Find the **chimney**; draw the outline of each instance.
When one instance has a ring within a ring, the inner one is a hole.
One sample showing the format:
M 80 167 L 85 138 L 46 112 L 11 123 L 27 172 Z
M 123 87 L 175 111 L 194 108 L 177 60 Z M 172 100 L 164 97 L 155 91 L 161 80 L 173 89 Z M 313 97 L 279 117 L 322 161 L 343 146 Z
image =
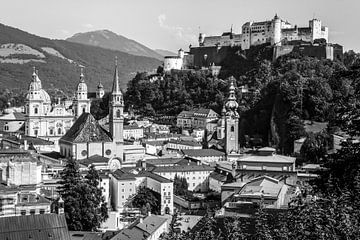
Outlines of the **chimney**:
M 148 216 L 151 216 L 151 211 L 149 211 L 148 214 Z
M 141 216 L 139 220 L 141 222 L 138 222 L 142 224 L 143 222 L 143 218 Z

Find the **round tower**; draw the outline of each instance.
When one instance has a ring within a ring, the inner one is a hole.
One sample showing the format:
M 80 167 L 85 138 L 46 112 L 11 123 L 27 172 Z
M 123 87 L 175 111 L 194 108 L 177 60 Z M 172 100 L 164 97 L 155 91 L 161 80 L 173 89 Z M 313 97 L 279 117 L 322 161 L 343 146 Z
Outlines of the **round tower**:
M 273 30 L 272 45 L 280 46 L 281 44 L 281 20 L 278 16 L 277 14 L 276 14 L 272 22 L 273 22 Z

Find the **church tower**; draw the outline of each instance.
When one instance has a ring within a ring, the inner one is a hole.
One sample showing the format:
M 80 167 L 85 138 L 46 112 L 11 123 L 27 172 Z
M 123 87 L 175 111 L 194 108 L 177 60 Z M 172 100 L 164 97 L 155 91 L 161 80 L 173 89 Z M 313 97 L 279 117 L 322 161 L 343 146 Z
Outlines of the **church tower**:
M 88 98 L 88 93 L 87 86 L 85 82 L 83 71 L 83 67 L 82 69 L 81 67 L 80 80 L 77 86 L 75 99 L 74 104 L 74 113 L 76 118 L 78 118 L 81 114 L 85 112 L 88 113 L 90 112 L 90 101 Z
M 227 155 L 232 153 L 234 154 L 239 152 L 239 115 L 237 111 L 238 109 L 238 104 L 236 100 L 234 81 L 235 80 L 233 77 L 230 79 L 229 96 L 225 105 L 225 111 L 226 109 L 225 118 L 225 151 Z
M 124 120 L 123 113 L 124 106 L 123 95 L 120 89 L 119 82 L 119 78 L 117 62 L 117 57 L 115 60 L 115 69 L 113 83 L 112 90 L 110 98 L 109 121 L 109 130 L 114 142 L 118 143 L 122 143 L 123 141 L 123 124 Z
M 104 88 L 101 82 L 100 81 L 97 87 L 96 94 L 96 98 L 99 99 L 103 98 L 103 97 L 105 94 Z
M 50 111 L 51 105 L 51 101 L 50 97 L 46 91 L 42 88 L 42 84 L 40 78 L 39 80 L 37 69 L 33 68 L 32 80 L 31 80 L 26 98 L 25 111 L 26 115 L 25 128 L 25 134 L 31 136 L 41 136 L 45 135 L 46 129 L 43 128 L 42 123 L 42 118 Z

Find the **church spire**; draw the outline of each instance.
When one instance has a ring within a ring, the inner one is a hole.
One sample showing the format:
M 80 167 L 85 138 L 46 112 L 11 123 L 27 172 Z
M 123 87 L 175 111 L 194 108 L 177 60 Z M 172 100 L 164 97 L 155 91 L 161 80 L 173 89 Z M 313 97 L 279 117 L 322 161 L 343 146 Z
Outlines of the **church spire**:
M 117 57 L 115 57 L 115 69 L 113 83 L 112 92 L 113 96 L 115 94 L 122 94 L 120 88 L 119 82 L 119 78 L 117 62 Z

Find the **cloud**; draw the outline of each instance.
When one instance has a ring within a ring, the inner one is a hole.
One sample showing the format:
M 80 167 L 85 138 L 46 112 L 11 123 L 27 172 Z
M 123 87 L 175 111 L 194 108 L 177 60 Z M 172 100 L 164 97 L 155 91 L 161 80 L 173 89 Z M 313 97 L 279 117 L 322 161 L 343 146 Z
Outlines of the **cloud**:
M 86 28 L 89 28 L 90 29 L 94 27 L 92 24 L 88 23 L 81 25 Z
M 166 23 L 166 15 L 162 13 L 158 17 L 158 22 L 160 27 L 176 37 L 178 39 L 186 43 L 186 44 L 195 43 L 197 38 L 196 35 L 195 31 L 191 28 L 189 27 L 185 28 L 180 26 L 171 26 Z

